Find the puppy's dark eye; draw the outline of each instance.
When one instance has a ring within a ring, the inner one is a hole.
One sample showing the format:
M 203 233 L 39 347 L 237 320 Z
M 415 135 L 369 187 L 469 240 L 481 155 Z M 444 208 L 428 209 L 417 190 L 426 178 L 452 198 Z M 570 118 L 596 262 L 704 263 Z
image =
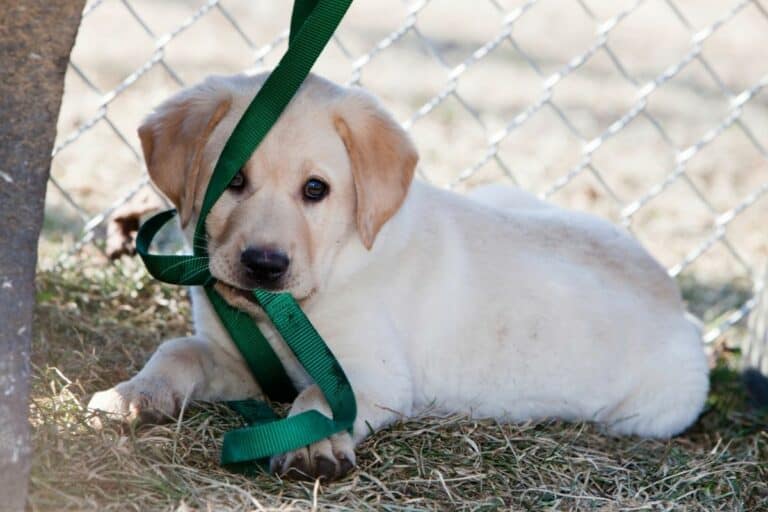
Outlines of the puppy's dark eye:
M 232 178 L 227 188 L 238 191 L 243 189 L 246 183 L 245 176 L 242 169 Z
M 310 178 L 305 184 L 303 190 L 303 195 L 306 200 L 316 202 L 322 200 L 328 193 L 329 188 L 326 183 L 316 178 Z

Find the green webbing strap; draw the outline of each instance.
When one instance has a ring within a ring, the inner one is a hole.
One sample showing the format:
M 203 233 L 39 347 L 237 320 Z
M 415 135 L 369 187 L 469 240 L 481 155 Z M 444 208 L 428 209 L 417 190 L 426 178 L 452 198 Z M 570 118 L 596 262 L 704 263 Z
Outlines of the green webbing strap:
M 322 340 L 310 322 L 288 294 L 276 294 L 255 290 L 254 295 L 272 321 L 281 327 L 281 333 L 305 369 L 313 378 L 323 393 L 333 413 L 333 420 L 314 410 L 309 411 L 278 421 L 231 431 L 225 434 L 221 458 L 224 464 L 263 459 L 273 454 L 287 452 L 328 437 L 345 429 L 351 429 L 356 415 L 356 404 L 352 389 L 342 369 L 325 344 L 317 342 Z
M 246 110 L 224 147 L 207 188 L 195 233 L 194 256 L 149 254 L 151 241 L 162 226 L 175 216 L 175 210 L 163 212 L 149 219 L 140 229 L 137 238 L 137 250 L 151 275 L 168 283 L 203 287 L 219 317 L 264 392 L 273 400 L 286 401 L 295 397 L 295 391 L 272 347 L 250 317 L 226 303 L 213 287 L 216 281 L 208 267 L 205 221 L 210 210 L 238 171 L 247 161 L 279 117 L 298 89 L 343 17 L 352 0 L 295 0 L 288 49 Z M 330 419 L 316 411 L 308 411 L 292 417 L 275 421 L 276 417 L 266 404 L 253 401 L 231 402 L 231 406 L 243 415 L 250 426 L 226 433 L 222 449 L 222 464 L 239 467 L 241 463 L 255 461 L 262 463 L 269 456 L 300 448 L 352 427 L 356 414 L 356 404 L 351 387 L 342 369 L 320 336 L 290 294 L 253 290 L 254 296 L 286 343 L 324 394 L 333 414 Z
M 315 8 L 317 6 L 318 0 L 307 0 L 294 3 L 290 26 L 289 39 L 289 45 L 293 44 L 295 37 L 299 32 L 304 22 L 308 16 Z

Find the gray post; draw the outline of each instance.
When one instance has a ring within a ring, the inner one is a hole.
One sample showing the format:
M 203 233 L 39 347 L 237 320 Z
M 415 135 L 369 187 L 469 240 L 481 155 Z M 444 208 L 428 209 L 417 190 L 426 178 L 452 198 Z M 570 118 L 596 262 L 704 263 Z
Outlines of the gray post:
M 747 387 L 752 399 L 759 405 L 768 405 L 768 286 L 763 285 L 757 292 L 755 306 L 750 315 L 749 324 L 749 334 L 744 344 L 742 353 L 745 379 Z M 768 265 L 761 281 L 768 284 Z
M 24 0 L 3 2 L 0 11 L 0 510 L 21 511 L 25 507 L 29 466 L 28 387 L 31 322 L 35 297 L 34 283 L 37 243 L 43 219 L 43 207 L 57 120 L 69 56 L 80 21 L 84 0 Z

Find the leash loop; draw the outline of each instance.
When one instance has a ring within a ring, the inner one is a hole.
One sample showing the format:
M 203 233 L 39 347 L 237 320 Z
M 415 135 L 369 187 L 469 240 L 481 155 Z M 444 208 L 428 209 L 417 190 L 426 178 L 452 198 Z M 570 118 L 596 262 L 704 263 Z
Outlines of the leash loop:
M 298 449 L 345 430 L 351 431 L 356 415 L 356 404 L 352 388 L 341 367 L 315 328 L 289 293 L 276 293 L 255 289 L 252 293 L 286 343 L 323 393 L 333 413 L 333 419 L 313 410 L 280 420 L 266 403 L 252 400 L 235 401 L 227 403 L 241 415 L 249 426 L 226 433 L 223 440 L 221 463 L 236 470 L 251 471 L 256 463 L 263 468 L 270 456 Z M 240 168 L 245 164 L 282 113 L 301 85 L 346 12 L 353 0 L 296 0 L 293 8 L 288 49 L 248 107 L 223 148 L 206 191 L 195 231 L 195 240 L 207 240 L 205 224 L 208 213 Z M 296 392 L 273 348 L 250 316 L 229 305 L 214 288 L 216 280 L 209 271 L 206 244 L 194 244 L 193 255 L 150 254 L 151 242 L 159 230 L 176 216 L 176 210 L 168 210 L 155 215 L 142 225 L 137 235 L 137 250 L 151 276 L 167 283 L 190 286 L 201 286 L 260 387 L 271 400 L 285 402 L 294 400 Z

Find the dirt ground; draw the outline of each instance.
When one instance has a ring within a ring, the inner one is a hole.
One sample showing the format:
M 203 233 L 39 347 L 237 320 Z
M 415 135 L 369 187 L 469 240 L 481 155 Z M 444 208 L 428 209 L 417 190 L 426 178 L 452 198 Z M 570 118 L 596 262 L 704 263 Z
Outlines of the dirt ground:
M 287 26 L 290 1 L 223 0 L 164 46 L 163 60 L 136 75 L 153 56 L 157 43 L 207 3 L 203 0 L 92 0 L 78 37 L 66 83 L 52 174 L 78 207 L 50 185 L 41 248 L 40 319 L 46 327 L 36 334 L 33 400 L 36 452 L 31 509 L 41 510 L 246 510 L 264 507 L 354 509 L 633 509 L 757 510 L 768 502 L 765 415 L 745 403 L 737 379 L 725 366 L 713 375 L 714 391 L 708 411 L 693 431 L 669 443 L 606 439 L 588 425 L 498 426 L 459 418 L 403 423 L 373 438 L 362 450 L 361 471 L 339 486 L 315 489 L 309 484 L 285 484 L 266 476 L 250 481 L 224 473 L 215 465 L 220 434 L 234 419 L 216 408 L 197 408 L 179 424 L 138 432 L 90 432 L 82 408 L 89 393 L 134 374 L 163 337 L 189 330 L 185 293 L 151 283 L 135 261 L 109 267 L 93 244 L 53 272 L 47 270 L 81 237 L 86 220 L 114 205 L 144 177 L 136 128 L 152 107 L 180 88 L 210 75 L 271 68 L 285 49 L 285 40 L 262 52 Z M 768 261 L 768 198 L 756 194 L 768 183 L 768 94 L 763 89 L 736 111 L 740 93 L 768 80 L 768 17 L 764 0 L 748 2 L 709 36 L 706 29 L 740 3 L 735 0 L 582 0 L 490 0 L 434 1 L 367 0 L 356 2 L 315 70 L 343 84 L 358 76 L 408 128 L 421 151 L 420 177 L 458 190 L 499 179 L 543 195 L 566 176 L 570 179 L 548 199 L 570 208 L 589 211 L 625 225 L 671 270 L 702 247 L 709 248 L 678 276 L 690 309 L 710 327 L 749 298 L 754 279 Z M 668 80 L 662 77 L 690 52 L 694 33 L 705 36 L 699 58 Z M 620 120 L 641 104 L 643 87 L 653 80 L 663 82 L 626 126 Z M 726 224 L 725 238 L 709 246 L 718 219 L 727 220 L 735 207 L 737 215 Z M 497 158 L 483 159 L 497 134 L 513 125 L 498 143 Z M 507 31 L 499 44 L 481 58 L 477 50 Z M 385 37 L 412 22 L 416 25 L 389 45 Z M 112 303 L 114 314 L 98 319 L 94 307 Z M 579 166 L 591 141 L 598 141 L 588 166 Z M 590 53 L 602 29 L 607 29 L 607 44 Z M 739 331 L 732 331 L 718 343 L 737 344 Z M 671 176 L 678 176 L 656 197 L 653 190 Z M 624 216 L 638 200 L 644 205 L 630 217 Z M 453 90 L 433 108 L 433 99 Z M 582 65 L 574 57 L 590 56 Z

